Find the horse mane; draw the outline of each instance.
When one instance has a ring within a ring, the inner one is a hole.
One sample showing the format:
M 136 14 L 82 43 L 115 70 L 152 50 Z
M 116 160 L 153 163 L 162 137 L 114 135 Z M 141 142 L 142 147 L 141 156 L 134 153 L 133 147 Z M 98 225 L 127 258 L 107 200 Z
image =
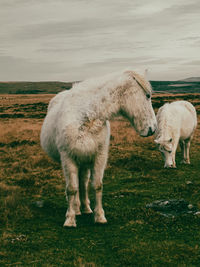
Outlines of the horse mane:
M 102 89 L 106 91 L 108 87 L 111 87 L 115 86 L 116 77 L 117 77 L 122 73 L 118 72 L 112 72 L 114 73 L 103 75 L 105 76 L 99 76 L 91 78 L 89 78 L 83 81 L 76 83 L 74 83 L 72 89 L 76 89 L 76 91 L 88 91 L 86 92 L 94 91 L 94 88 L 98 89 L 95 91 L 97 92 Z M 117 81 L 116 84 L 117 86 Z
M 151 94 L 152 92 L 152 88 L 150 84 L 143 76 L 138 74 L 137 72 L 133 71 L 131 71 L 131 74 L 133 75 L 131 75 L 139 85 L 146 93 Z
M 107 86 L 115 87 L 115 82 L 121 73 L 122 72 L 113 72 L 113 73 L 105 75 L 102 77 L 90 78 L 85 80 L 85 81 L 78 83 L 74 83 L 72 89 L 81 90 L 85 90 L 90 91 L 91 88 L 93 91 L 94 86 L 100 89 L 105 88 L 103 89 L 107 90 Z M 133 78 L 140 87 L 148 94 L 152 94 L 152 88 L 150 84 L 145 78 L 145 77 L 138 73 L 134 71 L 125 70 L 123 73 L 123 74 L 127 74 Z M 123 82 L 121 79 L 122 84 L 121 84 L 123 87 Z M 109 81 L 109 85 L 108 83 Z

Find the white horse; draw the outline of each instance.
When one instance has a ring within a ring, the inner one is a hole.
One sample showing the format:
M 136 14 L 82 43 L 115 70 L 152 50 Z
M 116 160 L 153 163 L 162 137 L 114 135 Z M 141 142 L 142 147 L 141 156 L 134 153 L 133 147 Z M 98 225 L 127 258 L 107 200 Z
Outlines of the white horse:
M 157 115 L 157 119 L 158 127 L 155 134 L 156 138 L 155 142 L 159 145 L 159 149 L 162 153 L 164 157 L 165 163 L 164 167 L 169 168 L 176 168 L 175 156 L 177 147 L 179 142 L 182 151 L 182 155 L 183 159 L 181 163 L 190 164 L 189 151 L 190 147 L 190 143 L 193 137 L 194 132 L 197 125 L 197 118 L 196 111 L 193 105 L 186 101 L 176 101 L 171 103 L 167 103 L 160 108 L 159 109 Z
M 110 126 L 108 121 L 114 116 L 121 114 L 128 119 L 139 134 L 145 137 L 153 134 L 156 128 L 156 119 L 151 102 L 151 86 L 143 77 L 132 71 L 127 71 L 88 80 L 75 84 L 71 90 L 62 92 L 56 95 L 50 102 L 47 114 L 41 130 L 41 146 L 53 160 L 61 161 L 66 181 L 66 191 L 68 198 L 68 209 L 66 213 L 66 218 L 64 226 L 75 227 L 76 223 L 75 216 L 81 213 L 91 213 L 90 202 L 88 198 L 88 185 L 89 179 L 91 176 L 96 196 L 96 204 L 94 212 L 94 218 L 96 223 L 107 223 L 102 205 L 102 180 L 107 160 L 110 135 Z

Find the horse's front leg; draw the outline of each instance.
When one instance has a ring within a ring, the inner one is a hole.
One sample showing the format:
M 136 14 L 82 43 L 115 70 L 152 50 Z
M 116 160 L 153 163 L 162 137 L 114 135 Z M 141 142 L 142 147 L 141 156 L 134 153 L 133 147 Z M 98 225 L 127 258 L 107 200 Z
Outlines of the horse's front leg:
M 104 171 L 106 165 L 108 153 L 107 150 L 107 148 L 106 148 L 100 152 L 96 157 L 92 171 L 93 186 L 95 191 L 96 201 L 96 203 L 94 211 L 94 219 L 96 223 L 106 223 L 107 221 L 105 217 L 105 216 L 102 204 L 103 183 L 103 179 Z
M 76 227 L 76 219 L 75 217 L 78 212 L 79 215 L 80 211 L 80 204 L 78 192 L 79 188 L 78 177 L 78 169 L 76 165 L 72 159 L 65 152 L 61 152 L 61 157 L 62 165 L 64 173 L 66 180 L 66 192 L 68 199 L 68 208 L 66 214 L 66 219 L 64 225 L 65 226 L 72 227 Z
M 176 155 L 176 152 L 179 140 L 177 139 L 175 139 L 173 143 L 172 150 L 172 165 L 173 163 L 172 168 L 176 168 L 176 163 L 175 159 Z

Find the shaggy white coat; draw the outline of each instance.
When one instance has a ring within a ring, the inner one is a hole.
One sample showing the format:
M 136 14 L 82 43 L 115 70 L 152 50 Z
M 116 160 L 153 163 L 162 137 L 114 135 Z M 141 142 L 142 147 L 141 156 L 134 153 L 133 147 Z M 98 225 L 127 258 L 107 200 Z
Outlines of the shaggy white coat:
M 159 109 L 156 117 L 157 121 L 158 127 L 156 131 L 156 138 L 155 142 L 159 145 L 159 149 L 163 154 L 165 161 L 164 167 L 169 167 L 176 168 L 175 156 L 178 144 L 179 143 L 182 151 L 182 155 L 183 159 L 181 163 L 190 164 L 189 151 L 192 138 L 197 125 L 197 117 L 195 108 L 192 104 L 186 101 L 176 101 L 171 103 L 167 103 Z
M 89 179 L 91 177 L 96 194 L 95 222 L 101 223 L 105 223 L 106 221 L 102 204 L 102 180 L 107 160 L 110 135 L 110 129 L 109 120 L 114 116 L 120 114 L 128 118 L 132 125 L 141 136 L 145 136 L 152 135 L 156 128 L 156 118 L 151 103 L 151 95 L 152 91 L 149 82 L 145 80 L 142 76 L 132 71 L 126 71 L 88 80 L 75 84 L 71 90 L 62 92 L 58 94 L 50 101 L 47 114 L 44 121 L 41 131 L 41 146 L 51 158 L 57 161 L 61 161 L 66 181 L 66 191 L 69 203 L 64 226 L 76 226 L 75 215 L 82 213 L 91 213 L 90 202 L 88 196 L 88 185 Z

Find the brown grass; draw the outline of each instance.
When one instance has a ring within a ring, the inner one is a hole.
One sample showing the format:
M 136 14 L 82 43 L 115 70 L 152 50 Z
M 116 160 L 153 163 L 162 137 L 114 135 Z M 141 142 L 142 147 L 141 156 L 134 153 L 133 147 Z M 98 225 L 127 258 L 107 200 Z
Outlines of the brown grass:
M 115 118 L 111 123 L 111 136 L 109 158 L 104 181 L 104 205 L 109 222 L 105 228 L 95 228 L 89 218 L 80 218 L 78 229 L 66 232 L 62 227 L 67 204 L 65 200 L 65 182 L 60 165 L 51 161 L 41 149 L 39 139 L 41 126 L 46 112 L 47 104 L 53 95 L 1 95 L 0 114 L 0 159 L 0 228 L 1 234 L 0 247 L 0 264 L 4 265 L 23 266 L 125 266 L 145 266 L 146 262 L 153 266 L 162 266 L 170 264 L 175 267 L 179 261 L 184 266 L 194 266 L 200 259 L 200 250 L 196 240 L 198 236 L 196 227 L 199 218 L 185 218 L 175 221 L 166 220 L 154 212 L 145 210 L 145 204 L 156 199 L 166 197 L 177 197 L 184 198 L 200 207 L 199 191 L 200 187 L 199 178 L 200 124 L 200 103 L 199 95 L 165 95 L 153 96 L 153 103 L 157 109 L 163 103 L 177 99 L 186 99 L 195 104 L 198 114 L 198 126 L 191 147 L 191 167 L 178 165 L 177 172 L 169 172 L 163 169 L 163 161 L 153 141 L 153 137 L 143 138 L 137 135 L 129 123 L 121 117 Z M 8 116 L 3 118 L 4 114 L 16 114 L 15 118 Z M 182 234 L 188 242 L 187 246 L 182 239 Z M 191 186 L 186 184 L 187 180 L 192 182 Z M 94 200 L 92 196 L 92 205 Z

